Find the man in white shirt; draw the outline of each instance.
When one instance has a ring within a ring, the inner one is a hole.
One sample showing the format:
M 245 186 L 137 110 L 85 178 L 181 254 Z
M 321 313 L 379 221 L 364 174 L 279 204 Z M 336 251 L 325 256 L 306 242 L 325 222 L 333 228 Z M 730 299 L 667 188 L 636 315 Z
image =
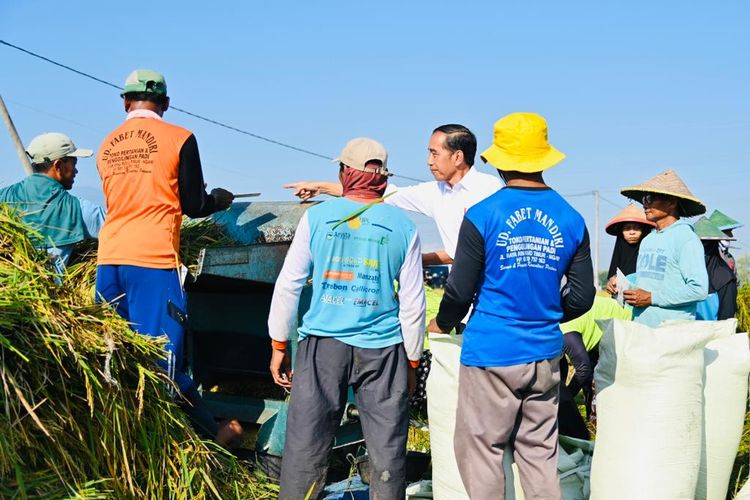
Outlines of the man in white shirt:
M 417 212 L 433 219 L 438 229 L 443 245 L 443 250 L 422 254 L 422 265 L 453 264 L 460 226 L 467 210 L 494 193 L 503 186 L 499 177 L 480 172 L 473 167 L 477 148 L 476 136 L 465 125 L 447 124 L 436 128 L 430 137 L 427 164 L 435 180 L 405 187 L 399 187 L 389 184 L 385 192 L 384 202 L 406 210 Z M 427 397 L 428 415 L 455 415 L 458 396 L 458 372 L 462 335 L 430 334 L 430 342 L 434 348 L 432 352 L 426 351 L 418 370 L 428 373 L 426 393 Z M 460 484 L 459 474 L 453 454 L 452 439 L 453 425 L 433 420 L 430 425 L 432 449 L 438 451 L 439 458 L 433 462 L 433 476 L 453 477 Z M 288 183 L 285 187 L 295 189 L 295 194 L 304 201 L 320 194 L 342 196 L 342 185 L 336 182 L 313 182 Z M 441 491 L 447 497 L 455 492 Z
M 449 264 L 453 262 L 459 229 L 465 213 L 470 207 L 494 193 L 503 186 L 499 177 L 480 172 L 473 167 L 477 148 L 476 136 L 465 126 L 454 124 L 448 124 L 435 128 L 429 141 L 427 163 L 435 181 L 420 183 L 414 186 L 400 187 L 390 184 L 385 193 L 385 203 L 407 210 L 420 213 L 435 220 L 443 245 L 443 250 L 423 254 L 423 265 Z M 337 182 L 311 181 L 291 183 L 283 187 L 295 189 L 295 194 L 305 201 L 322 193 L 340 197 L 342 191 L 341 184 Z

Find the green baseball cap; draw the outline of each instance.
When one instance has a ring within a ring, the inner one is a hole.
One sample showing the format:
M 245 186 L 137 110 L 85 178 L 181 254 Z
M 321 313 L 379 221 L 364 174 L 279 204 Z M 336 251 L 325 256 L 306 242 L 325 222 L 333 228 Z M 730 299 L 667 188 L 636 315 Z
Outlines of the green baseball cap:
M 61 133 L 45 133 L 34 138 L 29 144 L 26 150 L 31 162 L 35 164 L 39 164 L 67 157 L 91 157 L 94 152 L 90 149 L 83 149 L 77 148 L 70 138 L 66 135 Z
M 167 96 L 167 88 L 164 76 L 160 73 L 152 70 L 144 69 L 135 69 L 126 79 L 123 90 L 122 96 L 127 93 L 136 92 L 148 92 L 163 96 Z

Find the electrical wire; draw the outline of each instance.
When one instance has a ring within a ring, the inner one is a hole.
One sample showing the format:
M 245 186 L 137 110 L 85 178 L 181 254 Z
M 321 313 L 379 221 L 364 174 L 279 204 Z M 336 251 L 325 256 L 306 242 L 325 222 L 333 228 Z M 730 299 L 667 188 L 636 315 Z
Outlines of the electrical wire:
M 175 106 L 170 106 L 170 109 L 177 111 L 192 117 L 235 132 L 288 149 L 322 159 L 332 161 L 332 157 L 303 148 L 286 143 L 258 134 L 241 129 L 233 126 Z M 122 90 L 120 86 L 85 72 L 59 62 L 3 40 L 0 40 L 0 44 L 4 45 L 79 75 L 115 89 Z M 396 177 L 417 182 L 424 182 L 423 180 L 393 173 L 393 177 Z

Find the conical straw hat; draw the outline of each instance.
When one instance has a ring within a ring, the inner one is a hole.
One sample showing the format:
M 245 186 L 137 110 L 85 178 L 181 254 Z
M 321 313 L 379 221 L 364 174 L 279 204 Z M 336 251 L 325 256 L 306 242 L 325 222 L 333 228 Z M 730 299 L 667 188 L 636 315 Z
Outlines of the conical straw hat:
M 696 233 L 701 240 L 733 240 L 736 238 L 730 238 L 724 233 L 714 224 L 713 224 L 709 218 L 703 216 L 695 222 L 693 226 Z
M 743 224 L 736 220 L 719 211 L 715 209 L 709 217 L 709 220 L 722 231 L 736 229 L 743 226 Z
M 609 234 L 615 236 L 620 232 L 622 223 L 629 222 L 633 222 L 652 227 L 656 227 L 655 223 L 648 221 L 643 210 L 631 203 L 614 216 L 605 226 L 605 231 Z
M 640 202 L 644 194 L 649 193 L 654 193 L 668 195 L 679 199 L 682 216 L 690 217 L 700 215 L 706 213 L 706 208 L 701 201 L 693 195 L 682 180 L 674 170 L 667 170 L 636 186 L 623 189 L 620 192 L 625 196 Z

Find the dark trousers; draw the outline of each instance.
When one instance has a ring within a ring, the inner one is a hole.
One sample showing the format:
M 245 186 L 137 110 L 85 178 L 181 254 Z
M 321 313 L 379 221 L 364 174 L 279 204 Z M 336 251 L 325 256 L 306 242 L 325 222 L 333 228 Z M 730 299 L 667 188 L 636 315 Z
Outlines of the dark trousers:
M 560 362 L 560 387 L 558 413 L 558 424 L 559 434 L 579 439 L 590 440 L 590 435 L 588 429 L 575 401 L 575 394 L 573 394 L 570 387 L 566 385 L 566 381 L 568 373 L 568 363 L 563 355 Z
M 317 499 L 322 495 L 335 434 L 342 417 L 349 387 L 353 388 L 368 452 L 371 470 L 370 499 L 403 499 L 405 495 L 405 463 L 408 420 L 407 358 L 402 344 L 379 349 L 364 349 L 350 346 L 333 338 L 309 336 L 299 343 L 296 355 L 282 464 L 279 498 L 286 500 L 304 499 L 312 491 L 311 499 Z

